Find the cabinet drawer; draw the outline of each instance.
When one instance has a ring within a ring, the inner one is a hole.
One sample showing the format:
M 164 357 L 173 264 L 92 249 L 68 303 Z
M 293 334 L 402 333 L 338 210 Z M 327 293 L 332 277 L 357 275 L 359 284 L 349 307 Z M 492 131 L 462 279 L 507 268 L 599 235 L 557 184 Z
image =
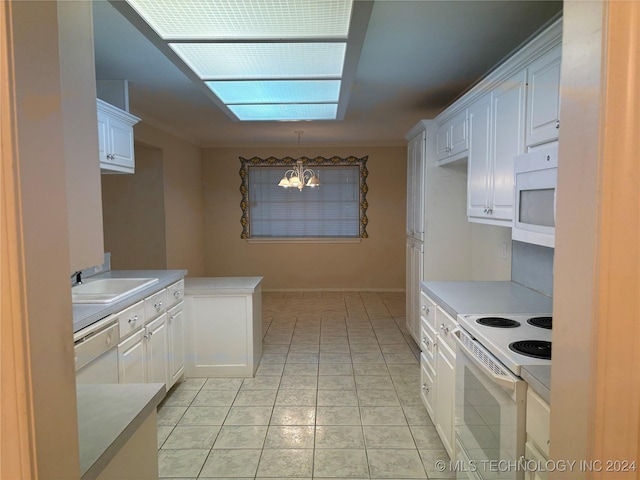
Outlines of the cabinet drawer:
M 423 320 L 431 324 L 435 328 L 436 324 L 435 323 L 436 308 L 436 304 L 428 297 L 424 291 L 420 291 L 420 315 Z
M 166 289 L 162 289 L 162 290 L 148 297 L 144 300 L 145 318 L 146 321 L 150 320 L 157 316 L 164 311 L 167 304 L 167 293 Z
M 184 280 L 181 280 L 167 287 L 167 303 L 166 307 L 169 308 L 172 306 L 177 304 L 183 300 L 184 296 Z
M 456 350 L 456 345 L 454 337 L 452 332 L 458 325 L 457 321 L 455 320 L 447 313 L 440 307 L 437 307 L 436 320 L 437 325 L 436 330 L 442 341 L 446 342 L 451 349 Z
M 436 338 L 434 328 L 424 320 L 421 320 L 420 341 L 420 347 L 422 351 L 425 355 L 431 366 L 434 366 L 435 338 Z
M 526 417 L 526 431 L 528 436 L 536 445 L 544 455 L 549 456 L 550 432 L 550 407 L 542 398 L 530 389 L 527 392 Z
M 136 330 L 144 325 L 145 321 L 145 310 L 144 301 L 142 300 L 115 315 L 118 318 L 120 335 L 120 339 L 123 339 Z

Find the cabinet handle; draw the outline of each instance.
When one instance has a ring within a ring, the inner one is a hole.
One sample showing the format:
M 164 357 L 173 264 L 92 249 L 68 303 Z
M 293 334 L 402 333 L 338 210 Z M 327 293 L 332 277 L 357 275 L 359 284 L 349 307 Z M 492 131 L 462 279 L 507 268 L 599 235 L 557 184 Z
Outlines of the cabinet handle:
M 113 338 L 112 340 L 112 335 L 110 332 L 106 337 L 105 341 L 105 345 L 109 346 L 110 345 L 111 345 Z
M 136 321 L 140 318 L 137 315 L 132 318 L 130 318 L 128 319 L 128 323 L 133 323 L 138 322 Z
M 162 305 L 162 301 L 158 301 L 158 302 L 154 304 L 154 307 L 155 309 L 159 309 Z
M 441 329 L 442 330 L 443 330 L 445 334 L 448 334 L 450 330 L 449 327 L 447 327 L 443 322 L 440 327 Z
M 427 393 L 429 393 L 431 388 L 427 387 L 426 383 L 422 385 L 422 389 Z
M 560 121 L 558 120 L 557 119 L 555 126 L 556 129 L 559 129 L 560 125 Z
M 178 297 L 181 293 L 181 292 L 182 291 L 178 290 L 173 293 L 174 297 Z
M 154 332 L 153 331 L 149 331 L 148 336 L 151 337 L 152 336 Z
M 423 337 L 422 342 L 426 347 L 429 347 L 430 343 L 431 342 L 427 340 L 426 337 Z

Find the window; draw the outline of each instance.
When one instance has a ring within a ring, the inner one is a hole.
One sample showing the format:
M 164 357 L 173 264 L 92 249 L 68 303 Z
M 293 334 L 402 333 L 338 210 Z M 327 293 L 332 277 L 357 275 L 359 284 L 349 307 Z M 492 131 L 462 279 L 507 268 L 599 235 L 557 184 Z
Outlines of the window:
M 322 184 L 317 188 L 306 187 L 301 191 L 296 188 L 284 188 L 277 186 L 286 170 L 294 166 L 297 159 L 287 157 L 279 160 L 273 157 L 265 159 L 257 158 L 245 159 L 240 157 L 242 165 L 240 170 L 242 199 L 241 203 L 242 213 L 241 223 L 243 227 L 241 238 L 366 238 L 367 219 L 366 214 L 367 207 L 366 194 L 368 190 L 366 179 L 368 172 L 365 165 L 368 157 L 361 158 L 351 157 L 344 158 L 336 157 L 329 158 L 319 157 L 312 159 L 301 157 L 306 167 L 315 170 Z

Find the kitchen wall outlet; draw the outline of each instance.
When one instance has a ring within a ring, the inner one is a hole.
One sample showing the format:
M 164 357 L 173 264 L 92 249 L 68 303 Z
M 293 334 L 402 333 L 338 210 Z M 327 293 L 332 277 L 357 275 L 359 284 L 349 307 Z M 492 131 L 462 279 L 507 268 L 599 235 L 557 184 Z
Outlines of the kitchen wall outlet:
M 502 242 L 501 245 L 501 257 L 504 261 L 505 260 L 507 259 L 508 247 L 506 242 Z

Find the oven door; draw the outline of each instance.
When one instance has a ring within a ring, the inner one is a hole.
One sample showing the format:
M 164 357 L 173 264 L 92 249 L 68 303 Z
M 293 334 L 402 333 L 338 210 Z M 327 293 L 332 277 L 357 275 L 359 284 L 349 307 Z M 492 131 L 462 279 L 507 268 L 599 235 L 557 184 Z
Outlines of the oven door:
M 458 349 L 456 359 L 456 399 L 455 426 L 458 457 L 457 470 L 457 479 L 522 479 L 525 473 L 518 468 L 518 462 L 524 453 L 525 435 L 525 418 L 526 382 L 514 375 L 496 359 L 480 344 L 464 330 L 460 328 L 455 333 Z

